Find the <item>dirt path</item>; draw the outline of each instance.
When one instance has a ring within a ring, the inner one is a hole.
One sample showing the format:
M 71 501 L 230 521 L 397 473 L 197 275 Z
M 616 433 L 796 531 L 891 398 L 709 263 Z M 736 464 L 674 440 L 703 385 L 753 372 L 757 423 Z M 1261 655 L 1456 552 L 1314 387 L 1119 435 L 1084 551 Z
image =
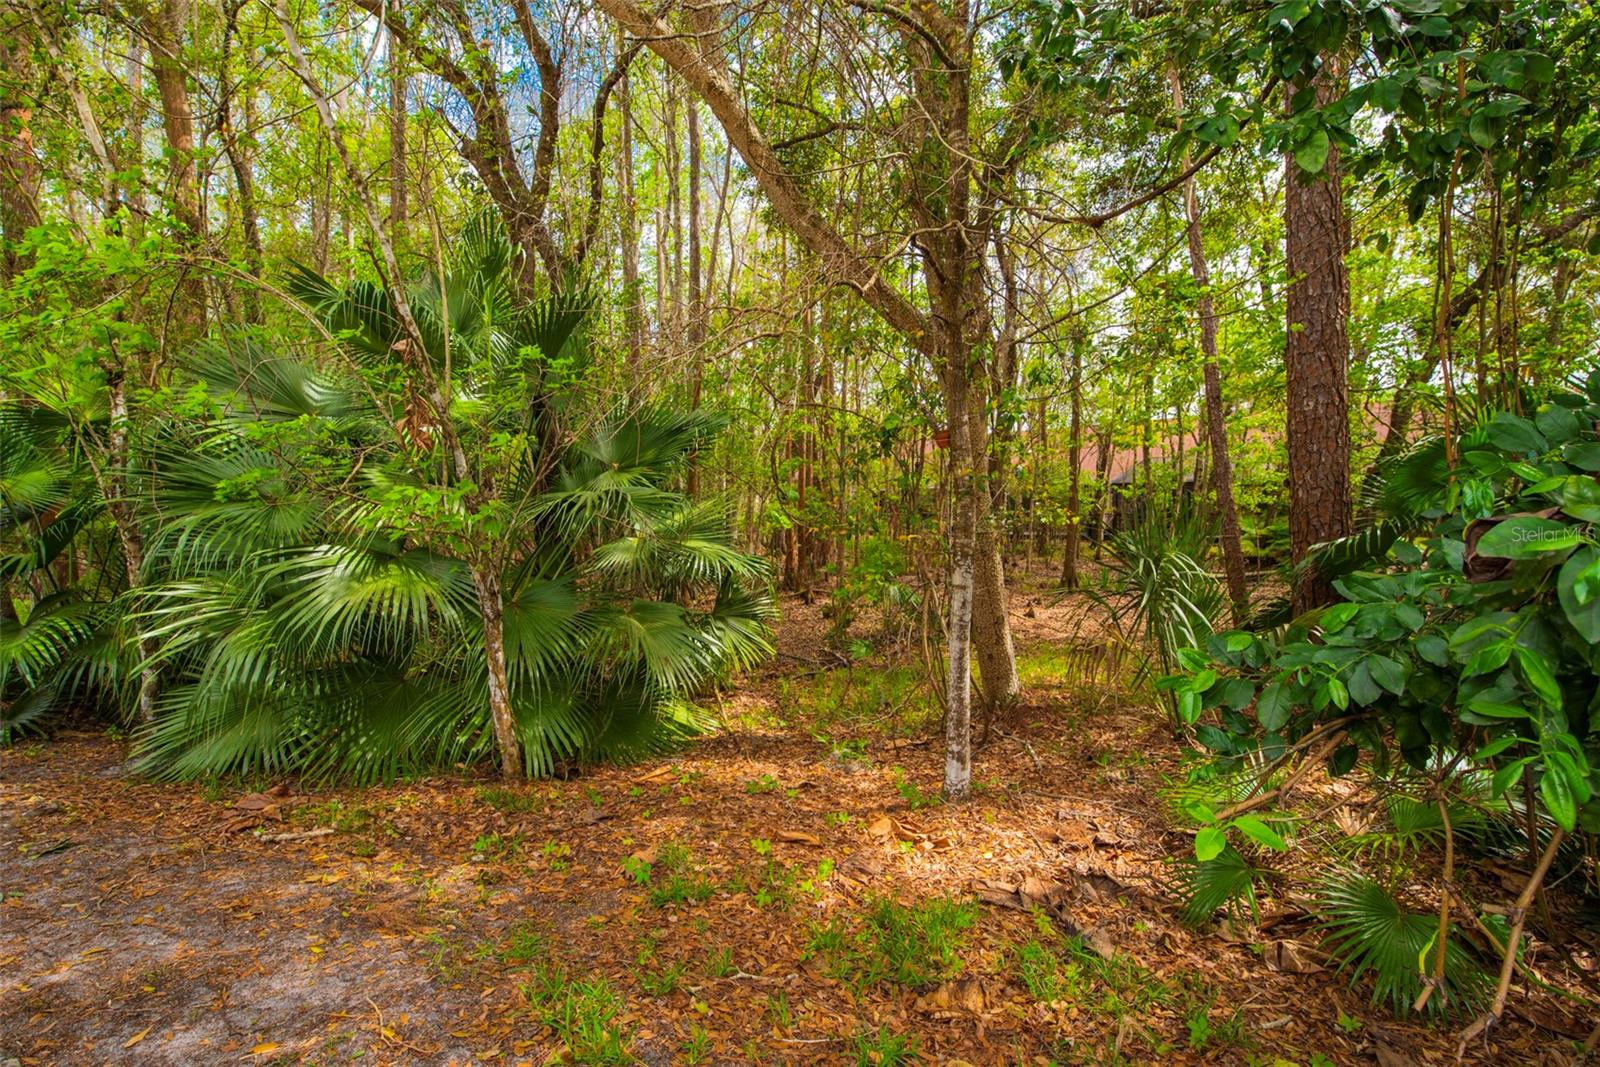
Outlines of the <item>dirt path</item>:
M 1070 690 L 1035 681 L 1031 705 L 978 755 L 976 800 L 963 807 L 936 806 L 938 751 L 886 736 L 874 710 L 905 699 L 795 667 L 814 649 L 802 609 L 791 609 L 786 668 L 758 679 L 723 707 L 731 729 L 666 760 L 511 788 L 475 778 L 438 779 L 380 789 L 265 793 L 266 781 L 215 790 L 145 783 L 123 775 L 123 746 L 102 736 L 76 735 L 0 752 L 0 1050 L 25 1064 L 194 1063 L 538 1064 L 564 1049 L 570 1063 L 892 1063 L 902 1041 L 931 1063 L 1165 1062 L 1294 1063 L 1438 1062 L 1454 1049 L 1451 1031 L 1392 1023 L 1330 974 L 1282 974 L 1253 946 L 1181 926 L 1165 880 L 1189 839 L 1167 827 L 1154 792 L 1176 767 L 1177 749 L 1151 717 L 1099 687 Z M 894 937 L 866 917 L 885 896 L 910 904 L 977 893 L 989 901 L 956 937 L 948 980 L 913 989 L 873 970 Z M 1532 1028 L 1512 1026 L 1475 1063 L 1535 1047 Z M 1009 900 L 1055 913 L 1057 922 L 1003 906 Z M 1269 937 L 1292 940 L 1304 927 L 1292 918 Z

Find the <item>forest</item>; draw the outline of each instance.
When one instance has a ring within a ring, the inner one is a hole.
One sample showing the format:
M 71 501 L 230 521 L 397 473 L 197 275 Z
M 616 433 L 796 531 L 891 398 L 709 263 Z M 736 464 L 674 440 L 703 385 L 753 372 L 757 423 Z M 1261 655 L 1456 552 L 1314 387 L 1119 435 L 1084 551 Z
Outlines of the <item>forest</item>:
M 1263 1067 L 1600 1062 L 1600 13 L 1590 0 L 473 0 L 0 0 L 0 1064 L 1245 1064 Z

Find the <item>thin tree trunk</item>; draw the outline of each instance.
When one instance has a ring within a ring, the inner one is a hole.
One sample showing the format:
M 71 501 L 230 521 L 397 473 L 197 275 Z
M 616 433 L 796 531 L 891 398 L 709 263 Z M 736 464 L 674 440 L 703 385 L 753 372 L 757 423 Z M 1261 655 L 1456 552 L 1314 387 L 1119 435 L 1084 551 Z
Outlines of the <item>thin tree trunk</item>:
M 229 6 L 229 20 L 225 37 L 221 65 L 221 83 L 218 94 L 218 132 L 235 179 L 237 209 L 244 241 L 246 271 L 258 282 L 262 277 L 264 258 L 254 186 L 254 162 L 249 130 L 254 119 L 253 92 L 242 93 L 245 112 L 246 137 L 241 138 L 233 123 L 232 105 L 236 92 L 231 70 L 231 49 L 240 2 Z M 251 325 L 263 322 L 259 288 L 247 284 L 243 297 L 243 316 Z
M 634 397 L 640 394 L 644 337 L 644 311 L 639 273 L 639 231 L 634 180 L 631 87 L 629 74 L 625 71 L 617 86 L 620 130 L 617 155 L 623 284 L 624 322 L 626 336 L 629 391 Z
M 0 277 L 8 279 L 29 266 L 28 260 L 19 250 L 25 232 L 40 222 L 38 207 L 39 170 L 32 134 L 32 106 L 14 88 L 0 104 L 0 236 L 4 246 L 0 261 Z M 0 43 L 0 63 L 19 86 L 31 92 L 33 40 L 26 26 L 18 25 L 14 34 Z
M 504 639 L 503 600 L 500 576 L 491 566 L 473 567 L 473 578 L 478 597 L 486 660 L 489 707 L 492 727 L 500 757 L 501 774 L 507 779 L 524 776 L 523 751 L 510 695 Z
M 702 287 L 701 211 L 701 192 L 702 148 L 699 124 L 699 101 L 692 97 L 686 101 L 686 119 L 688 146 L 688 286 L 689 305 L 686 336 L 689 349 L 690 371 L 690 409 L 696 411 L 700 407 L 704 373 L 704 349 L 706 337 L 705 311 Z M 692 499 L 698 498 L 700 490 L 699 450 L 694 450 L 687 459 L 687 495 Z
M 1192 274 L 1200 293 L 1198 308 L 1200 317 L 1205 407 L 1204 422 L 1212 459 L 1211 478 L 1217 504 L 1225 576 L 1235 625 L 1242 625 L 1249 609 L 1240 527 L 1233 489 L 1233 474 L 1226 428 L 1217 348 L 1218 318 L 1209 281 L 1209 271 L 1202 238 L 1201 213 L 1196 190 L 1196 178 L 1190 174 L 1183 186 L 1186 220 L 1186 235 Z M 1174 107 L 1181 116 L 1183 108 L 1181 81 L 1177 69 L 1172 68 L 1171 79 Z M 1188 168 L 1187 150 L 1182 161 L 1184 169 Z
M 141 588 L 145 555 L 143 539 L 136 512 L 128 495 L 127 473 L 130 462 L 129 423 L 124 369 L 107 367 L 108 393 L 108 439 L 105 459 L 98 473 L 102 491 L 114 524 L 123 553 L 127 588 L 131 591 Z M 150 663 L 159 648 L 153 637 L 141 636 L 137 645 L 145 664 L 141 671 L 138 699 L 139 720 L 146 724 L 154 722 L 159 685 L 157 671 Z
M 130 29 L 125 74 L 129 100 L 124 136 L 124 143 L 119 160 L 119 171 L 132 172 L 120 194 L 128 204 L 135 226 L 141 225 L 147 213 L 143 187 L 145 103 L 143 88 L 143 40 L 137 29 Z
M 397 235 L 403 235 L 407 225 L 409 212 L 408 193 L 407 125 L 408 109 L 408 80 L 401 43 L 391 28 L 387 36 L 388 60 L 390 176 L 389 200 L 391 225 Z
M 1304 175 L 1291 155 L 1285 161 L 1285 247 L 1289 279 L 1285 360 L 1290 513 L 1289 519 L 1292 559 L 1298 564 L 1314 545 L 1349 534 L 1351 518 L 1348 352 L 1349 279 L 1344 259 L 1348 244 L 1338 149 L 1332 148 L 1322 174 Z M 1328 584 L 1311 573 L 1299 575 L 1292 596 L 1293 610 L 1298 614 L 1328 602 L 1334 595 Z M 1320 104 L 1337 96 L 1344 77 L 1339 59 L 1328 54 L 1311 80 Z M 1286 88 L 1286 101 L 1307 84 L 1302 78 Z
M 1079 565 L 1082 520 L 1081 509 L 1081 469 L 1082 430 L 1081 417 L 1082 376 L 1082 337 L 1075 334 L 1072 343 L 1072 349 L 1068 465 L 1069 486 L 1067 506 L 1067 526 L 1060 586 L 1070 591 L 1078 588 L 1080 582 Z
M 297 74 L 313 98 L 318 114 L 361 204 L 388 277 L 391 298 L 407 346 L 402 356 L 409 370 L 419 377 L 426 392 L 445 452 L 450 458 L 457 483 L 469 478 L 470 466 L 437 377 L 432 373 L 425 342 L 412 313 L 399 263 L 364 173 L 355 163 L 344 141 L 328 97 L 315 78 L 293 25 L 286 0 L 278 0 L 275 12 Z M 493 560 L 473 564 L 472 573 L 483 627 L 490 711 L 503 773 L 512 778 L 522 773 L 522 750 L 510 701 L 503 630 L 503 604 L 500 574 Z M 468 504 L 476 507 L 492 490 L 486 486 L 469 498 Z

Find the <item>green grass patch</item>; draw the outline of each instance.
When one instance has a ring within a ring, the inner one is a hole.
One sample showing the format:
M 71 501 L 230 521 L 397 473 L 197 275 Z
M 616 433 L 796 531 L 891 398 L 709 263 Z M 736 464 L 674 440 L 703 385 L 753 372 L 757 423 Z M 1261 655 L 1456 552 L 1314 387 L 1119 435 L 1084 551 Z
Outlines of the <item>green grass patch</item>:
M 979 913 L 975 902 L 953 898 L 938 898 L 907 906 L 886 897 L 871 901 L 861 923 L 853 928 L 838 916 L 826 925 L 814 926 L 806 955 L 820 959 L 827 974 L 860 990 L 887 984 L 920 989 L 957 975 L 961 968 L 960 951 Z

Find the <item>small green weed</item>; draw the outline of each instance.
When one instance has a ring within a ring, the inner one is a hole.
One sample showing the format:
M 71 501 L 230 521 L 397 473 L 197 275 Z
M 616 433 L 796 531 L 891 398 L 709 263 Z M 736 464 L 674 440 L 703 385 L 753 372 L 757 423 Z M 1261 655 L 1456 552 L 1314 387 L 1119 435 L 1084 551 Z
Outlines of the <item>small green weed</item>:
M 828 976 L 851 982 L 858 990 L 886 983 L 915 988 L 924 987 L 955 975 L 960 969 L 959 951 L 978 915 L 975 903 L 951 898 L 937 898 L 909 907 L 886 897 L 870 903 L 862 926 L 852 934 L 838 917 L 825 926 L 813 927 L 807 954 L 822 957 Z
M 541 806 L 539 798 L 532 794 L 502 786 L 484 786 L 475 790 L 475 796 L 478 801 L 495 810 L 507 813 L 527 813 Z
M 632 1028 L 623 1023 L 625 1002 L 604 977 L 575 978 L 559 964 L 545 963 L 538 968 L 532 981 L 523 985 L 523 991 L 538 1021 L 551 1029 L 566 1046 L 575 1062 L 608 1066 L 632 1063 Z
M 876 1033 L 863 1033 L 855 1039 L 856 1060 L 858 1067 L 895 1067 L 915 1063 L 919 1055 L 919 1042 L 913 1035 L 895 1035 L 885 1026 L 881 1026 Z
M 692 1066 L 704 1062 L 712 1049 L 712 1039 L 704 1026 L 695 1023 L 690 1030 L 690 1036 L 681 1046 L 684 1058 L 684 1062 Z
M 652 866 L 651 886 L 648 896 L 650 903 L 658 908 L 676 904 L 690 904 L 704 902 L 714 893 L 716 886 L 712 880 L 699 872 L 691 851 L 683 845 L 672 843 L 662 847 L 656 861 Z

